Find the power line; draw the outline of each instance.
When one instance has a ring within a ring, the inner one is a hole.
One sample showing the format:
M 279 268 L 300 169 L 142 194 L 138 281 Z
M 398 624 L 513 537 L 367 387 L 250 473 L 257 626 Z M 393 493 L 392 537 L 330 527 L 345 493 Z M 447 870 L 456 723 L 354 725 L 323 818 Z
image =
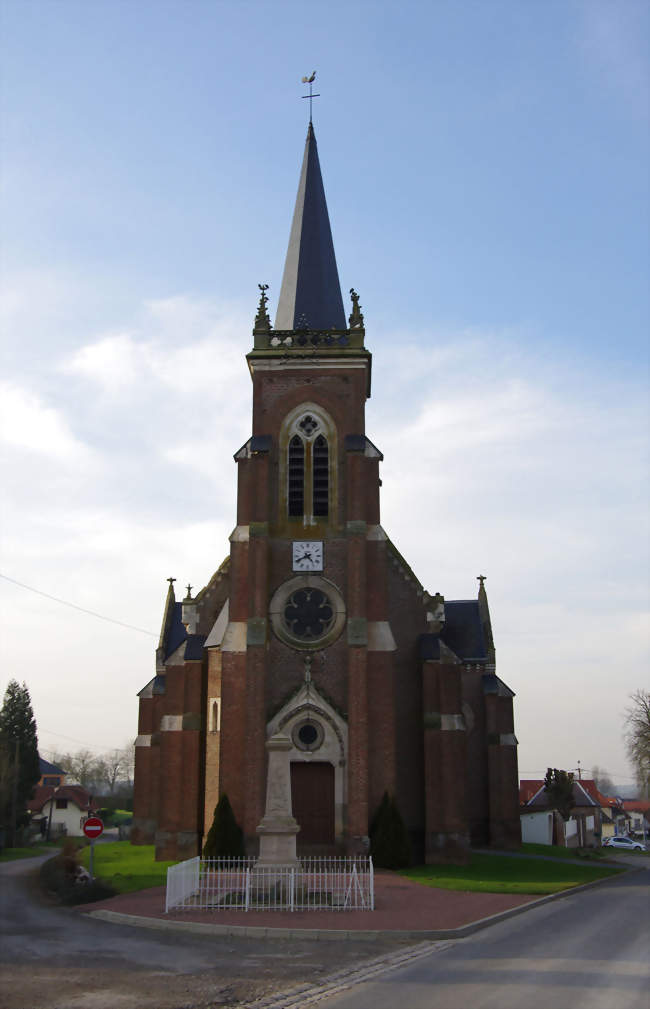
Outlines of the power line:
M 0 572 L 0 578 L 48 599 L 91 616 L 146 635 L 157 638 L 157 634 L 90 610 L 35 588 L 10 577 Z
M 53 736 L 73 742 L 85 747 L 88 749 L 96 751 L 113 749 L 122 749 L 119 747 L 101 747 L 96 744 L 90 744 L 86 742 L 48 729 L 37 723 L 37 731 L 40 737 L 41 733 Z

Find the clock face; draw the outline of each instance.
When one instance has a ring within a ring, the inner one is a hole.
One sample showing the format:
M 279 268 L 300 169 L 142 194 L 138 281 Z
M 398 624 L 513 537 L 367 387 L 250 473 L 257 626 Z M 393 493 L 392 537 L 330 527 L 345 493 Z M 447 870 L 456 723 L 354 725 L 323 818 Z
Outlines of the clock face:
M 298 541 L 293 543 L 293 571 L 323 571 L 323 543 L 320 541 Z

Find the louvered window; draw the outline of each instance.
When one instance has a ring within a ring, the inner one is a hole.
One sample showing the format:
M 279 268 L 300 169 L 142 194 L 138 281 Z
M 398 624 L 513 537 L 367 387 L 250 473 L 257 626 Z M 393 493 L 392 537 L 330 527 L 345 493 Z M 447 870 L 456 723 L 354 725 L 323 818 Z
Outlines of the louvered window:
M 322 517 L 328 515 L 329 477 L 329 456 L 327 440 L 320 434 L 313 443 L 312 467 L 313 475 L 313 515 Z
M 304 512 L 304 488 L 305 466 L 305 449 L 303 441 L 298 435 L 294 435 L 289 442 L 288 459 L 288 510 L 289 516 L 302 516 Z
M 300 519 L 309 526 L 316 520 L 328 520 L 332 512 L 331 503 L 336 499 L 337 487 L 337 477 L 335 462 L 337 455 L 335 427 L 328 416 L 305 404 L 304 412 L 295 412 L 283 425 L 287 438 L 284 458 L 281 465 L 281 491 L 283 512 L 290 518 Z

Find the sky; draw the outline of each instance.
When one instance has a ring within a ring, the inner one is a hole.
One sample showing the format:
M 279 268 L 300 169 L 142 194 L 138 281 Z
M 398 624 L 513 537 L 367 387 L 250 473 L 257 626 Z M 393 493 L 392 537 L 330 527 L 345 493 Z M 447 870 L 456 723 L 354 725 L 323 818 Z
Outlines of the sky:
M 14 678 L 29 685 L 42 753 L 88 747 L 98 752 L 125 745 L 137 732 L 137 693 L 151 677 L 168 576 L 201 588 L 226 555 L 235 519 L 235 452 L 250 435 L 251 383 L 245 364 L 261 281 L 275 313 L 309 114 L 300 77 L 317 69 L 314 121 L 343 292 L 359 291 L 374 367 L 366 431 L 383 452 L 382 524 L 427 589 L 452 599 L 475 597 L 478 574 L 486 574 L 500 677 L 514 690 L 520 777 L 542 777 L 548 765 L 569 769 L 604 767 L 619 786 L 633 785 L 621 735 L 630 693 L 648 685 L 648 528 L 649 6 L 635 0 L 450 0 L 305 3 L 196 0 L 0 0 L 0 197 L 2 533 L 0 543 L 1 683 Z

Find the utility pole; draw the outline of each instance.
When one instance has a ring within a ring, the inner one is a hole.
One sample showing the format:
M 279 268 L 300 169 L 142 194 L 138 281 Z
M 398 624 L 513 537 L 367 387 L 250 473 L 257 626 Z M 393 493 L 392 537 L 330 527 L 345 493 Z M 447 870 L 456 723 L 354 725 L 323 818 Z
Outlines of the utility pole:
M 19 765 L 20 741 L 17 737 L 15 741 L 15 749 L 14 770 L 12 788 L 11 815 L 12 831 L 12 847 L 16 847 L 17 821 L 17 797 L 18 781 Z

